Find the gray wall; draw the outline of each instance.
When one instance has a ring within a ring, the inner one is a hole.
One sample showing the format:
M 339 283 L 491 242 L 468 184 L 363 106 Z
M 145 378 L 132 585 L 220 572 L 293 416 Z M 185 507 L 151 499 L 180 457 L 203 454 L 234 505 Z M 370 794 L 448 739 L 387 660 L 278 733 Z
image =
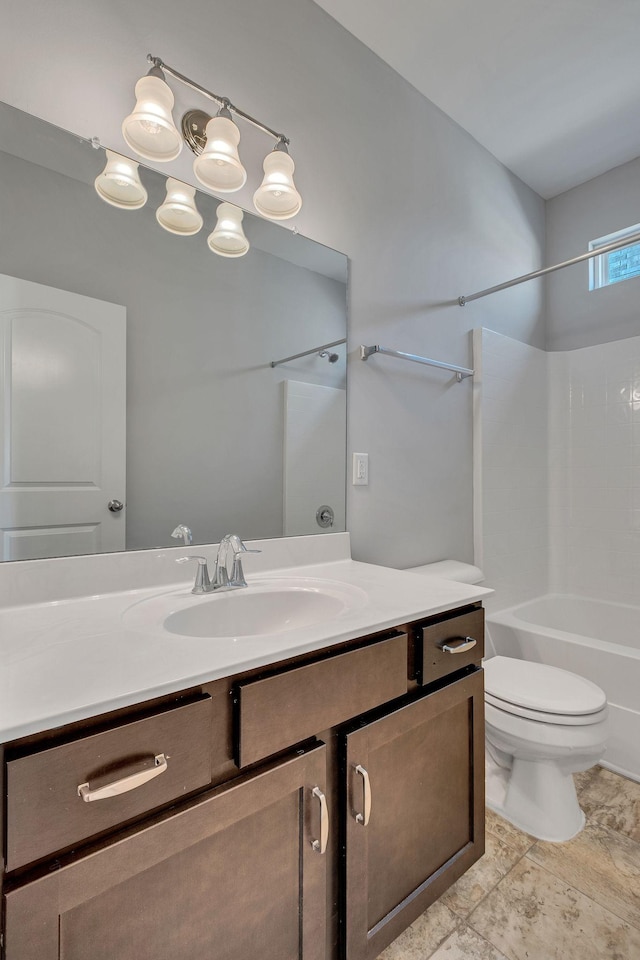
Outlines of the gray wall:
M 480 324 L 541 347 L 544 343 L 543 297 L 539 283 L 526 284 L 461 309 L 455 298 L 541 266 L 544 238 L 544 203 L 461 129 L 309 0 L 238 0 L 214 5 L 204 0 L 140 0 L 136 3 L 70 0 L 47 5 L 38 0 L 23 0 L 4 11 L 0 51 L 0 79 L 5 98 L 14 105 L 121 150 L 120 122 L 133 105 L 133 89 L 150 51 L 289 135 L 304 205 L 297 221 L 301 232 L 346 253 L 351 259 L 349 449 L 370 453 L 370 486 L 349 488 L 348 517 L 355 557 L 401 567 L 448 556 L 472 560 L 472 456 L 471 383 L 455 384 L 446 374 L 376 356 L 364 364 L 355 358 L 359 343 L 377 343 L 466 365 L 471 363 L 470 329 Z M 259 176 L 265 138 L 242 132 L 251 182 L 237 200 L 247 207 Z M 176 162 L 176 175 L 191 179 L 185 155 Z M 179 108 L 194 100 L 179 94 Z
M 547 283 L 547 350 L 573 349 L 637 336 L 640 332 L 640 315 L 638 305 L 640 279 L 635 278 L 589 292 L 587 262 L 564 269 L 549 276 Z M 590 241 L 636 224 L 640 223 L 640 196 L 638 190 L 640 175 L 640 157 L 589 181 L 547 202 L 547 259 L 550 264 L 564 261 L 587 251 Z
M 215 542 L 232 530 L 247 538 L 280 537 L 283 527 L 283 378 L 344 387 L 344 348 L 339 349 L 341 360 L 333 365 L 313 357 L 272 369 L 269 361 L 345 336 L 345 285 L 253 247 L 243 259 L 231 260 L 211 254 L 206 244 L 206 228 L 194 237 L 177 238 L 158 227 L 154 214 L 164 195 L 163 177 L 142 174 L 151 198 L 144 210 L 127 212 L 108 207 L 87 184 L 0 152 L 0 272 L 123 305 L 127 307 L 127 547 L 136 549 L 172 544 L 171 529 L 180 521 L 192 527 L 195 542 Z M 215 223 L 214 200 L 197 198 L 209 228 Z M 87 149 L 98 173 L 104 164 L 104 156 Z

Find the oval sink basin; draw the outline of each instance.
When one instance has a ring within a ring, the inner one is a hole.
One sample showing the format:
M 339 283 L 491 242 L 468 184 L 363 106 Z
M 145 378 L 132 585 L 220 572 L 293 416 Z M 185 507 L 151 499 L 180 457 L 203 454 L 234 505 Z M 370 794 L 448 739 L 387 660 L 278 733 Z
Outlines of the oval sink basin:
M 164 628 L 170 632 L 186 636 L 207 637 L 253 636 L 259 634 L 269 634 L 305 626 L 335 617 L 345 610 L 347 605 L 335 596 L 303 589 L 286 589 L 263 592 L 251 592 L 249 588 L 223 593 L 172 614 L 165 619 Z
M 306 627 L 332 620 L 362 606 L 366 601 L 366 594 L 360 588 L 334 581 L 325 581 L 308 578 L 251 581 L 247 587 L 203 595 L 193 595 L 184 591 L 153 597 L 134 605 L 124 615 L 125 623 L 131 627 L 163 630 L 178 636 L 199 638 L 222 639 L 271 635 Z

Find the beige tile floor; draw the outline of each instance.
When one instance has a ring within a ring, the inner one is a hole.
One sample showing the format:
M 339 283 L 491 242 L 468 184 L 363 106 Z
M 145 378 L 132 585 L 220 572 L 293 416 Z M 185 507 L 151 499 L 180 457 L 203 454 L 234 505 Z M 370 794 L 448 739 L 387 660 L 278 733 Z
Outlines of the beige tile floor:
M 534 840 L 488 810 L 487 816 L 486 853 L 451 889 L 380 955 L 379 960 L 640 960 L 640 785 L 598 767 L 576 778 L 579 799 L 588 821 L 582 834 L 563 845 Z

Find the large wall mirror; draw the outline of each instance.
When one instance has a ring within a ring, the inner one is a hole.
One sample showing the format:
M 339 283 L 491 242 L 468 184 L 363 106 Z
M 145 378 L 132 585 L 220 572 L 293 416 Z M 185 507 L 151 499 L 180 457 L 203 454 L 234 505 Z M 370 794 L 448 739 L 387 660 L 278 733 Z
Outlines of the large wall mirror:
M 171 534 L 179 523 L 192 529 L 194 543 L 216 542 L 229 531 L 251 539 L 345 530 L 346 344 L 347 258 L 283 227 L 246 214 L 243 225 L 251 247 L 246 255 L 232 260 L 212 253 L 206 241 L 216 222 L 217 199 L 201 192 L 195 198 L 205 225 L 196 236 L 176 236 L 157 225 L 156 211 L 166 196 L 166 178 L 153 170 L 139 170 L 149 198 L 143 209 L 123 210 L 109 206 L 96 193 L 93 182 L 105 166 L 105 151 L 16 109 L 0 103 L 0 411 L 2 430 L 0 449 L 0 559 L 13 560 L 177 545 Z M 275 362 L 311 350 L 307 355 L 272 366 Z

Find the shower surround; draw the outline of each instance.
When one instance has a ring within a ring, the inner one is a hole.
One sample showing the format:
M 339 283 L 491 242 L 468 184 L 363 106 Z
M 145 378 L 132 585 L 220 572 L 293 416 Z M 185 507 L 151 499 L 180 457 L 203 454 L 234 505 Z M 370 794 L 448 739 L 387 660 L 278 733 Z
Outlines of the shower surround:
M 640 603 L 640 336 L 580 349 L 549 354 L 550 395 L 549 432 L 550 538 L 552 550 L 551 589 L 629 603 Z
M 488 601 L 487 609 L 503 608 L 546 593 L 549 587 L 549 541 L 548 436 L 547 417 L 548 399 L 547 354 L 541 350 L 486 329 L 475 329 L 474 334 L 474 531 L 475 563 L 483 569 L 487 583 L 497 591 Z
M 569 351 L 548 353 L 483 328 L 474 332 L 474 364 L 479 373 L 474 386 L 474 438 L 476 563 L 483 567 L 488 583 L 497 589 L 493 608 L 510 606 L 547 592 L 570 593 L 633 604 L 640 603 L 640 336 Z

